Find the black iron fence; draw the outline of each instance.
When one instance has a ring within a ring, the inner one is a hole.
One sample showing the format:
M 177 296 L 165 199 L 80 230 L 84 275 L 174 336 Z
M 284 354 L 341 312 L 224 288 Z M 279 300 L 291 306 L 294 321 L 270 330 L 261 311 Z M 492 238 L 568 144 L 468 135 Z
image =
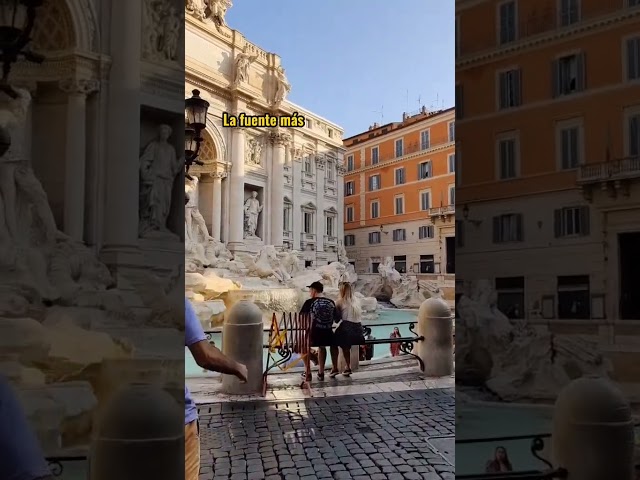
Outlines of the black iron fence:
M 82 462 L 84 463 L 88 462 L 88 458 L 85 456 L 58 456 L 56 457 L 47 457 L 46 460 L 48 462 L 48 466 L 52 476 L 56 478 L 61 477 L 65 469 L 65 466 L 71 463 L 78 463 Z M 87 466 L 84 470 L 88 470 Z

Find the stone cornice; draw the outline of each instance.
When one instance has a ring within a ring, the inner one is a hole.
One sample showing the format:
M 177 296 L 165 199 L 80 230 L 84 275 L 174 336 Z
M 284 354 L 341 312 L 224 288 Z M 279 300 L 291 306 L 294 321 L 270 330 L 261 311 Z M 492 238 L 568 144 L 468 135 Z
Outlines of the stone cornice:
M 376 170 L 406 161 L 415 159 L 421 156 L 437 153 L 455 147 L 455 142 L 447 142 L 449 143 L 444 143 L 426 150 L 422 150 L 396 158 L 389 160 L 380 162 L 374 165 L 370 165 L 349 171 L 347 174 L 348 176 L 373 170 Z
M 456 61 L 456 69 L 470 68 L 487 63 L 506 56 L 512 56 L 516 54 L 521 54 L 528 50 L 543 47 L 558 41 L 567 40 L 570 36 L 572 40 L 589 35 L 600 29 L 607 29 L 612 28 L 627 20 L 640 17 L 640 9 L 630 7 L 623 10 L 619 10 L 611 14 L 588 21 L 584 21 L 570 27 L 557 29 L 538 35 L 532 36 L 502 47 L 494 48 L 481 52 L 463 56 Z

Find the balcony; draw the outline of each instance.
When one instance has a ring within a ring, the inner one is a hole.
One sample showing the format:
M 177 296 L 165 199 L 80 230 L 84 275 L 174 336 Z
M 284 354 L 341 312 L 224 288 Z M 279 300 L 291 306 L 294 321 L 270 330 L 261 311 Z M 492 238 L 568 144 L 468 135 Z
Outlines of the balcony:
M 333 236 L 325 235 L 324 238 L 324 245 L 337 245 L 338 241 L 337 237 Z
M 578 173 L 577 183 L 581 185 L 610 181 L 635 179 L 640 177 L 640 157 L 629 157 L 596 164 L 582 165 Z
M 283 237 L 285 240 L 289 240 L 293 238 L 293 232 L 291 231 L 285 231 L 287 230 L 283 231 Z
M 447 205 L 445 206 L 435 207 L 429 209 L 429 215 L 433 221 L 438 218 L 443 221 L 447 221 L 451 217 L 455 216 L 455 205 Z
M 308 246 L 312 247 L 309 249 L 313 250 L 315 249 L 316 241 L 316 235 L 312 233 L 304 233 L 304 232 L 300 234 L 301 238 L 300 242 L 301 246 L 301 249 L 305 250 L 307 246 Z

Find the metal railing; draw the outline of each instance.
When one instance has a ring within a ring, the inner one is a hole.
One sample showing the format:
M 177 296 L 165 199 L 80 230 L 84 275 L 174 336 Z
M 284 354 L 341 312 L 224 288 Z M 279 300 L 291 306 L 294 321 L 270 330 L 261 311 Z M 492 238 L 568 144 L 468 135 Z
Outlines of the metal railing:
M 447 205 L 445 206 L 435 207 L 429 209 L 429 215 L 432 216 L 447 215 L 451 215 L 455 214 L 455 205 Z
M 44 460 L 46 460 L 50 471 L 52 476 L 56 478 L 61 477 L 64 471 L 64 467 L 66 463 L 79 462 L 87 462 L 88 458 L 85 456 L 56 456 L 54 457 L 48 457 Z

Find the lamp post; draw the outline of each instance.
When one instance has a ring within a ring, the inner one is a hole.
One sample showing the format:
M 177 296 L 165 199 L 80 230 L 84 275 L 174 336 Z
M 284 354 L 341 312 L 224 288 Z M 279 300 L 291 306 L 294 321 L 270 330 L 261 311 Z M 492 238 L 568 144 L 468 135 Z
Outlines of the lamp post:
M 191 178 L 188 173 L 189 169 L 193 164 L 202 165 L 201 161 L 197 160 L 201 144 L 203 140 L 202 133 L 206 126 L 207 117 L 207 113 L 210 103 L 201 98 L 199 90 L 195 89 L 192 92 L 192 97 L 185 100 L 185 176 L 190 179 Z
M 15 99 L 18 95 L 8 83 L 8 77 L 12 66 L 20 57 L 35 63 L 40 63 L 44 62 L 44 57 L 27 49 L 35 21 L 37 7 L 41 6 L 44 0 L 0 0 L 0 61 L 2 65 L 2 77 L 0 81 L 0 90 Z

